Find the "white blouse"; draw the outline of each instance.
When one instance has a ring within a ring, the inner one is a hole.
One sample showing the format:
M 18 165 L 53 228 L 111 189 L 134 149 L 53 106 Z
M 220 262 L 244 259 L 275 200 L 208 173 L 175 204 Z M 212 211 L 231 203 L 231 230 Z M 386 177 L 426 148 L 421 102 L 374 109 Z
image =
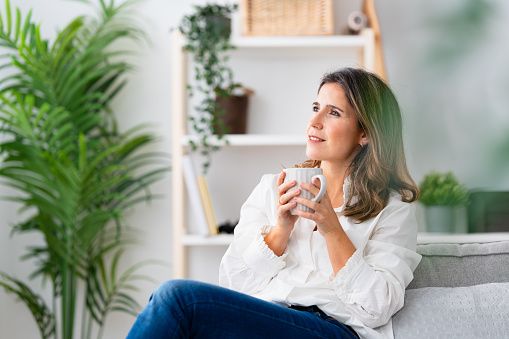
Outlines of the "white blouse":
M 319 232 L 314 231 L 315 225 L 312 221 L 302 218 L 298 219 L 288 241 L 284 254 L 278 258 L 262 239 L 276 223 L 277 201 L 277 175 L 265 175 L 241 208 L 240 220 L 235 229 L 234 239 L 221 261 L 219 276 L 219 285 L 266 300 L 284 305 L 318 306 L 322 311 L 354 329 L 361 338 L 393 338 L 391 316 L 403 307 L 405 288 L 413 278 L 413 272 L 421 258 L 416 252 L 417 225 L 414 204 L 402 202 L 399 194 L 393 192 L 386 207 L 375 217 L 361 223 L 340 215 L 342 207 L 335 209 L 342 227 L 357 250 L 335 277 L 328 254 L 325 240 Z M 344 185 L 344 202 L 349 200 L 349 183 L 347 178 Z

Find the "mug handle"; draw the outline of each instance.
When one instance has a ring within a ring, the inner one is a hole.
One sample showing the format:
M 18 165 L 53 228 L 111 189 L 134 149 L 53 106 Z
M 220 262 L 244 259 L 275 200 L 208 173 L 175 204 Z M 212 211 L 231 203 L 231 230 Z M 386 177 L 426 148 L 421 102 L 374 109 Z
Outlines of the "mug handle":
M 322 199 L 326 192 L 327 185 L 327 181 L 324 175 L 316 175 L 312 177 L 312 181 L 314 181 L 315 178 L 318 178 L 320 181 L 321 185 L 319 193 L 312 199 L 312 201 L 317 202 L 318 202 Z

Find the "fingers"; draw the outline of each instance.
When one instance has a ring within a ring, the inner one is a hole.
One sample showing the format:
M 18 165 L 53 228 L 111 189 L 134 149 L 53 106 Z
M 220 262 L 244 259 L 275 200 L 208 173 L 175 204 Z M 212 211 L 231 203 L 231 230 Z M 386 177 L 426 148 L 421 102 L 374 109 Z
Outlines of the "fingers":
M 305 218 L 312 219 L 314 220 L 317 216 L 317 212 L 321 213 L 325 213 L 329 209 L 333 209 L 330 199 L 327 191 L 320 201 L 315 201 L 311 199 L 307 199 L 301 196 L 299 197 L 295 197 L 294 199 L 297 203 L 307 207 L 316 212 L 307 212 L 300 211 L 299 215 Z M 301 184 L 302 189 L 308 191 L 315 196 L 319 193 L 319 189 L 316 186 L 305 183 Z M 306 213 L 305 215 L 301 213 Z M 310 217 L 313 216 L 313 218 Z
M 315 196 L 319 193 L 320 189 L 320 181 L 317 179 L 315 179 L 314 183 L 316 184 L 312 185 L 314 184 L 305 183 L 301 183 L 300 186 L 303 189 L 309 192 Z
M 288 204 L 289 203 L 294 202 L 293 199 L 298 196 L 301 192 L 300 188 L 295 190 L 289 191 L 289 192 L 284 194 L 280 196 L 279 200 L 279 204 L 282 205 Z
M 295 202 L 311 209 L 316 212 L 319 207 L 320 207 L 318 202 L 314 202 L 314 201 L 299 197 L 294 198 L 294 200 Z M 310 215 L 315 214 L 313 213 L 309 213 Z M 303 213 L 305 213 L 304 211 Z
M 301 190 L 297 188 L 298 189 L 289 190 L 296 185 L 296 181 L 292 180 L 285 182 L 284 180 L 287 173 L 283 172 L 279 176 L 277 181 L 278 187 L 278 215 L 290 215 L 289 211 L 297 205 L 292 199 L 293 199 L 301 193 Z
M 312 209 L 312 212 L 307 212 L 299 209 L 295 209 L 296 215 L 302 218 L 310 220 L 315 222 L 320 230 L 324 225 L 328 224 L 328 217 L 330 213 L 327 212 L 328 207 L 313 201 L 301 198 L 295 198 L 297 203 Z
M 314 213 L 302 211 L 303 210 L 296 209 L 295 212 L 297 215 L 303 218 L 315 221 L 316 217 Z
M 284 179 L 286 174 L 287 173 L 283 172 L 279 175 L 277 183 L 278 185 L 278 194 L 280 198 L 279 203 L 282 204 L 286 203 L 281 200 L 281 197 L 286 194 L 288 190 L 296 185 L 296 181 L 294 180 L 290 180 L 285 182 Z M 284 199 L 287 201 L 290 199 Z M 301 193 L 299 191 L 299 193 L 297 195 Z
M 278 209 L 278 213 L 285 214 L 283 213 L 289 212 L 292 208 L 296 207 L 297 203 L 294 201 L 289 201 L 282 204 L 280 202 Z
M 286 174 L 283 170 L 278 177 L 277 184 L 278 188 L 284 181 L 284 177 L 285 179 Z

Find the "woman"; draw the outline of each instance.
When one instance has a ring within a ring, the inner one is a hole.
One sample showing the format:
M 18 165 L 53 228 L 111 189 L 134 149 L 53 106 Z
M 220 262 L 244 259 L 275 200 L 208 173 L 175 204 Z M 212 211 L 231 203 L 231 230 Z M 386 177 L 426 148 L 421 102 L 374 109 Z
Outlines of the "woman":
M 418 197 L 418 190 L 407 170 L 403 149 L 401 114 L 395 97 L 387 85 L 375 75 L 359 69 L 346 68 L 326 75 L 322 79 L 307 127 L 307 156 L 312 159 L 303 163 L 301 167 L 321 167 L 328 183 L 327 193 L 319 203 L 297 197 L 299 190 L 288 191 L 296 182 L 284 180 L 284 172 L 278 175 L 265 175 L 243 206 L 233 241 L 223 258 L 220 268 L 220 287 L 187 280 L 170 281 L 162 285 L 154 292 L 148 306 L 139 316 L 128 338 L 287 338 L 389 338 L 393 337 L 390 319 L 403 305 L 404 292 L 420 259 L 415 252 L 417 228 L 413 203 Z M 318 194 L 319 180 L 312 184 L 302 184 L 299 189 Z M 312 214 L 298 210 L 293 216 L 290 210 L 297 202 L 314 210 Z

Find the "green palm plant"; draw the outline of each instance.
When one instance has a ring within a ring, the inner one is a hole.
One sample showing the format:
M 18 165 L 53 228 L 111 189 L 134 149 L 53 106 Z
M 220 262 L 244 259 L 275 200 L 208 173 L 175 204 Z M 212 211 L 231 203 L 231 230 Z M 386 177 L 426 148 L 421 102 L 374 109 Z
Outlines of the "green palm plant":
M 120 39 L 143 39 L 143 32 L 132 25 L 132 19 L 125 10 L 132 0 L 116 6 L 113 1 L 99 0 L 101 12 L 98 18 L 81 16 L 72 21 L 60 32 L 52 43 L 41 38 L 38 26 L 31 22 L 31 11 L 23 18 L 19 10 L 14 15 L 7 0 L 5 10 L 0 17 L 0 45 L 7 51 L 2 68 L 8 69 L 10 75 L 0 80 L 0 177 L 4 179 L 3 184 L 13 187 L 18 194 L 5 198 L 20 202 L 21 210 L 29 213 L 28 219 L 12 227 L 13 235 L 39 231 L 45 241 L 44 245 L 28 248 L 23 260 L 33 260 L 36 267 L 31 277 L 41 276 L 52 283 L 52 301 L 48 303 L 25 283 L 0 271 L 0 285 L 8 292 L 14 293 L 28 306 L 36 321 L 42 338 L 73 338 L 78 306 L 83 305 L 81 324 L 81 338 L 90 338 L 95 332 L 100 338 L 106 317 L 113 310 L 136 315 L 140 307 L 129 293 L 137 288 L 136 282 L 151 279 L 138 273 L 139 269 L 152 261 L 137 262 L 122 273 L 118 273 L 118 264 L 126 246 L 134 242 L 133 232 L 122 217 L 137 204 L 157 197 L 149 191 L 151 185 L 164 177 L 169 168 L 166 155 L 147 151 L 156 138 L 145 131 L 145 126 L 138 126 L 124 133 L 118 133 L 110 104 L 125 84 L 125 74 L 132 68 L 119 58 L 130 51 L 116 51 L 110 46 Z

